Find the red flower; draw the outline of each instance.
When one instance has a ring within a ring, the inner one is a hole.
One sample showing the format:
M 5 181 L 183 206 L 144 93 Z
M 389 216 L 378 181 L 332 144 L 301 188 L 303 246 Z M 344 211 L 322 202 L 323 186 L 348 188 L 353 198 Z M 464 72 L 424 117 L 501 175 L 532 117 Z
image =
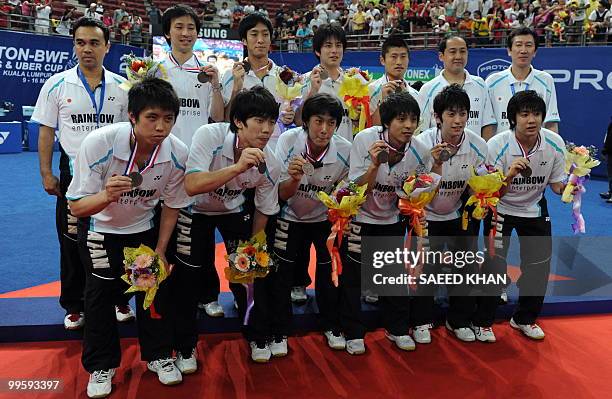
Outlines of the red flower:
M 146 65 L 144 61 L 140 60 L 136 60 L 132 61 L 130 68 L 135 72 L 137 72 Z
M 290 68 L 286 68 L 281 72 L 279 73 L 279 77 L 284 83 L 288 85 L 291 80 L 293 80 L 293 76 L 294 76 L 293 72 Z
M 251 246 L 249 246 L 245 248 L 243 252 L 248 256 L 250 257 L 255 255 L 256 251 L 255 247 Z
M 369 80 L 369 76 L 365 71 L 359 70 L 359 72 L 361 75 L 365 80 Z
M 351 195 L 351 191 L 347 188 L 343 188 L 339 190 L 336 195 L 336 199 L 339 204 L 341 203 L 343 197 L 345 196 L 349 196 Z

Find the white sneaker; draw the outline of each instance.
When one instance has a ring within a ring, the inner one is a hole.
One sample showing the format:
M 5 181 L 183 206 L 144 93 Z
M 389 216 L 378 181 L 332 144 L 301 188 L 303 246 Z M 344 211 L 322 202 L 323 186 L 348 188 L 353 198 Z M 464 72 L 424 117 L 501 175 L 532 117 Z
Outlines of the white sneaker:
M 500 301 L 503 303 L 501 304 L 506 304 L 508 303 L 508 299 L 507 290 L 505 289 L 503 289 L 501 294 L 500 297 Z
M 496 342 L 496 338 L 494 333 L 491 327 L 481 327 L 472 325 L 471 328 L 473 331 L 477 340 L 481 342 L 488 342 L 492 343 Z
M 66 330 L 77 330 L 82 328 L 85 322 L 84 314 L 85 313 L 81 312 L 79 313 L 75 313 L 67 314 L 64 319 L 64 326 Z
M 111 393 L 112 387 L 112 378 L 115 373 L 115 369 L 109 369 L 107 370 L 102 370 L 94 371 L 90 376 L 89 381 L 87 387 L 87 394 L 89 398 L 103 398 L 107 396 Z
M 202 309 L 203 308 L 208 316 L 211 317 L 223 317 L 224 315 L 224 311 L 220 304 L 219 305 L 218 301 L 214 301 L 203 305 Z
M 543 330 L 536 324 L 519 324 L 515 322 L 513 318 L 509 321 L 512 328 L 519 330 L 526 336 L 532 339 L 537 340 L 541 340 L 545 338 L 545 334 Z
M 182 353 L 178 350 L 177 357 L 175 363 L 176 366 L 182 374 L 191 374 L 197 371 L 197 359 L 196 348 L 192 349 L 190 357 L 186 358 L 183 357 Z
M 427 344 L 431 343 L 431 339 L 430 328 L 432 328 L 432 324 L 427 324 L 423 325 L 417 326 L 412 330 L 412 335 L 415 341 L 420 344 Z
M 160 359 L 147 363 L 147 368 L 151 371 L 157 373 L 159 381 L 164 385 L 174 385 L 178 384 L 182 382 L 182 377 L 181 373 L 175 364 L 173 358 L 166 358 L 164 359 Z
M 347 340 L 346 343 L 346 350 L 349 354 L 354 355 L 359 355 L 364 354 L 366 350 L 364 342 L 364 339 L 353 339 L 351 340 Z
M 385 331 L 385 336 L 391 341 L 395 343 L 398 348 L 407 351 L 414 351 L 416 348 L 415 342 L 413 340 L 409 335 L 396 336 L 389 333 Z
M 345 338 L 341 333 L 335 334 L 330 330 L 324 332 L 324 335 L 327 339 L 327 343 L 329 347 L 335 350 L 344 350 L 346 347 L 346 342 Z
M 465 327 L 461 328 L 453 329 L 447 321 L 446 323 L 446 327 L 448 330 L 453 332 L 456 337 L 460 340 L 464 342 L 471 342 L 475 341 L 476 338 L 474 332 L 469 328 Z
M 251 354 L 251 358 L 254 362 L 261 363 L 265 363 L 269 361 L 271 357 L 271 352 L 269 346 L 265 343 L 259 343 L 259 344 L 255 341 L 250 341 Z
M 286 337 L 283 337 L 279 338 L 275 338 L 269 345 L 269 349 L 271 353 L 272 356 L 277 357 L 282 357 L 287 355 L 288 353 L 288 342 Z
M 307 301 L 306 287 L 300 286 L 296 287 L 292 287 L 291 294 L 291 301 L 294 302 L 303 302 Z
M 119 322 L 127 322 L 132 320 L 135 319 L 135 315 L 130 305 L 128 303 L 127 305 L 123 305 L 117 306 L 116 304 L 115 308 L 116 320 Z
M 379 298 L 379 296 L 377 295 L 367 295 L 364 297 L 364 301 L 367 303 L 371 304 L 375 304 L 378 302 Z

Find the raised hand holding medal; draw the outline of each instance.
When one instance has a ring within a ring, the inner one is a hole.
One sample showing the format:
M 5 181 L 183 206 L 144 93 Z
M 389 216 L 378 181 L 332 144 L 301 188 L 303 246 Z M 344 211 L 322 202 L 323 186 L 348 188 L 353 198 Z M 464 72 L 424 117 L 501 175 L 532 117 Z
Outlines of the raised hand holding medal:
M 124 174 L 124 176 L 128 176 L 131 180 L 132 188 L 136 188 L 143 184 L 144 179 L 143 174 L 147 171 L 153 166 L 159 152 L 160 145 L 156 145 L 153 150 L 149 158 L 140 171 L 133 170 L 135 165 L 137 165 L 136 159 L 138 154 L 138 143 L 135 136 L 133 130 L 131 133 L 131 138 L 130 143 L 132 140 L 134 144 L 129 157 Z
M 532 168 L 528 165 L 530 161 L 530 157 L 531 157 L 537 152 L 539 148 L 541 143 L 541 139 L 538 133 L 536 144 L 528 151 L 526 151 L 522 144 L 517 140 L 520 149 L 523 156 L 527 162 L 527 165 L 519 172 L 522 176 L 527 178 L 532 176 L 533 172 Z

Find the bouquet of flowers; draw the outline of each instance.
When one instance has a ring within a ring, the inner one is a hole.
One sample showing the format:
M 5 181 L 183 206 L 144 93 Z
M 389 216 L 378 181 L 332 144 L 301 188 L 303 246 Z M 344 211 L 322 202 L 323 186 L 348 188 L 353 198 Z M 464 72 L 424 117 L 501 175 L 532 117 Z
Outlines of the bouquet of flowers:
M 425 213 L 425 206 L 433 200 L 437 192 L 437 186 L 442 176 L 434 173 L 419 173 L 415 172 L 406 179 L 402 187 L 403 192 L 398 194 L 399 198 L 399 202 L 398 206 L 401 214 L 405 215 L 410 217 L 410 222 L 411 228 L 409 232 L 410 239 L 413 228 L 417 236 L 423 237 L 427 235 L 426 229 L 424 229 L 419 220 Z
M 121 61 L 126 64 L 125 69 L 127 81 L 120 85 L 121 88 L 127 91 L 136 83 L 148 77 L 154 77 L 166 80 L 168 77 L 166 69 L 157 61 L 155 61 L 150 57 L 137 57 L 130 53 L 121 57 Z
M 282 103 L 281 112 L 291 105 L 295 111 L 299 106 L 301 98 L 301 92 L 304 85 L 302 76 L 285 65 L 276 77 L 276 84 L 275 84 L 277 100 Z M 278 120 L 280 131 L 279 135 L 288 129 L 295 126 L 295 124 L 285 125 Z
M 565 172 L 569 174 L 568 181 L 561 198 L 563 202 L 568 203 L 573 202 L 573 215 L 575 222 L 572 226 L 574 233 L 585 233 L 585 222 L 581 212 L 581 200 L 582 194 L 586 192 L 584 186 L 592 169 L 600 164 L 600 160 L 596 159 L 597 149 L 593 146 L 586 147 L 584 146 L 577 146 L 572 143 L 566 143 L 566 149 Z
M 273 265 L 271 257 L 267 250 L 266 235 L 263 230 L 247 241 L 240 241 L 234 253 L 224 256 L 230 265 L 224 269 L 225 275 L 229 282 L 243 284 L 247 290 L 247 307 L 244 320 L 244 325 L 248 325 L 249 316 L 254 304 L 254 279 L 266 277 Z
M 150 308 L 152 318 L 161 318 L 156 312 L 153 301 L 160 284 L 168 277 L 168 271 L 157 253 L 149 247 L 141 244 L 138 248 L 131 248 L 127 247 L 123 249 L 125 273 L 121 278 L 130 286 L 125 293 L 144 291 L 145 295 L 143 306 L 145 310 Z
M 353 126 L 353 134 L 357 134 L 360 131 L 368 127 L 372 126 L 372 122 L 369 107 L 370 100 L 368 87 L 372 80 L 372 78 L 369 73 L 358 68 L 350 68 L 345 73 L 339 89 L 339 95 L 343 100 L 349 111 L 349 117 L 353 120 L 359 120 L 358 126 Z M 361 108 L 358 113 L 359 105 Z
M 229 264 L 224 271 L 225 275 L 229 282 L 234 283 L 246 284 L 253 283 L 255 278 L 265 277 L 269 272 L 273 262 L 267 250 L 266 237 L 265 233 L 262 231 L 247 241 L 240 241 L 235 252 L 224 257 Z
M 332 225 L 331 231 L 326 244 L 332 260 L 332 274 L 331 276 L 334 286 L 338 287 L 338 277 L 342 272 L 342 263 L 339 253 L 339 249 L 342 242 L 343 233 L 351 218 L 358 214 L 359 207 L 366 201 L 366 196 L 367 184 L 360 186 L 353 182 L 348 182 L 340 181 L 330 195 L 322 191 L 317 193 L 318 197 L 328 209 L 328 218 Z
M 467 183 L 474 193 L 469 197 L 464 207 L 462 218 L 462 226 L 463 230 L 467 230 L 469 213 L 467 208 L 473 205 L 473 209 L 471 213 L 471 217 L 478 220 L 482 220 L 486 215 L 488 210 L 491 210 L 495 223 L 497 220 L 497 212 L 496 207 L 500 198 L 500 189 L 507 184 L 503 172 L 490 164 L 482 163 L 476 167 L 472 167 L 472 176 Z M 495 253 L 494 239 L 495 233 L 495 229 L 491 229 L 489 233 L 489 248 L 492 257 Z

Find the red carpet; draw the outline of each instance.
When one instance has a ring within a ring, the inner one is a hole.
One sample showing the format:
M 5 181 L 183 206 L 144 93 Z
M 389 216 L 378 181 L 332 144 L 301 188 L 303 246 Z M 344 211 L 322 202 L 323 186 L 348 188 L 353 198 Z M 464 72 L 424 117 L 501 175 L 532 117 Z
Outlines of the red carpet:
M 610 397 L 612 369 L 612 316 L 596 316 L 552 318 L 543 319 L 541 323 L 548 337 L 542 342 L 529 341 L 504 323 L 496 326 L 497 344 L 461 343 L 450 337 L 442 327 L 433 332 L 433 344 L 420 346 L 414 353 L 396 351 L 381 330 L 367 335 L 368 352 L 365 356 L 353 357 L 344 352 L 333 352 L 324 345 L 323 336 L 312 334 L 290 339 L 290 355 L 286 358 L 274 359 L 268 364 L 255 364 L 248 360 L 247 344 L 237 334 L 201 336 L 199 348 L 203 366 L 195 375 L 185 377 L 183 384 L 172 387 L 162 387 L 139 359 L 136 340 L 124 339 L 122 366 L 115 377 L 112 398 L 324 398 L 599 398 Z M 84 398 L 88 375 L 80 365 L 80 341 L 14 344 L 0 345 L 0 378 L 63 378 L 65 390 L 60 394 L 19 393 L 15 394 L 0 393 L 0 398 Z

